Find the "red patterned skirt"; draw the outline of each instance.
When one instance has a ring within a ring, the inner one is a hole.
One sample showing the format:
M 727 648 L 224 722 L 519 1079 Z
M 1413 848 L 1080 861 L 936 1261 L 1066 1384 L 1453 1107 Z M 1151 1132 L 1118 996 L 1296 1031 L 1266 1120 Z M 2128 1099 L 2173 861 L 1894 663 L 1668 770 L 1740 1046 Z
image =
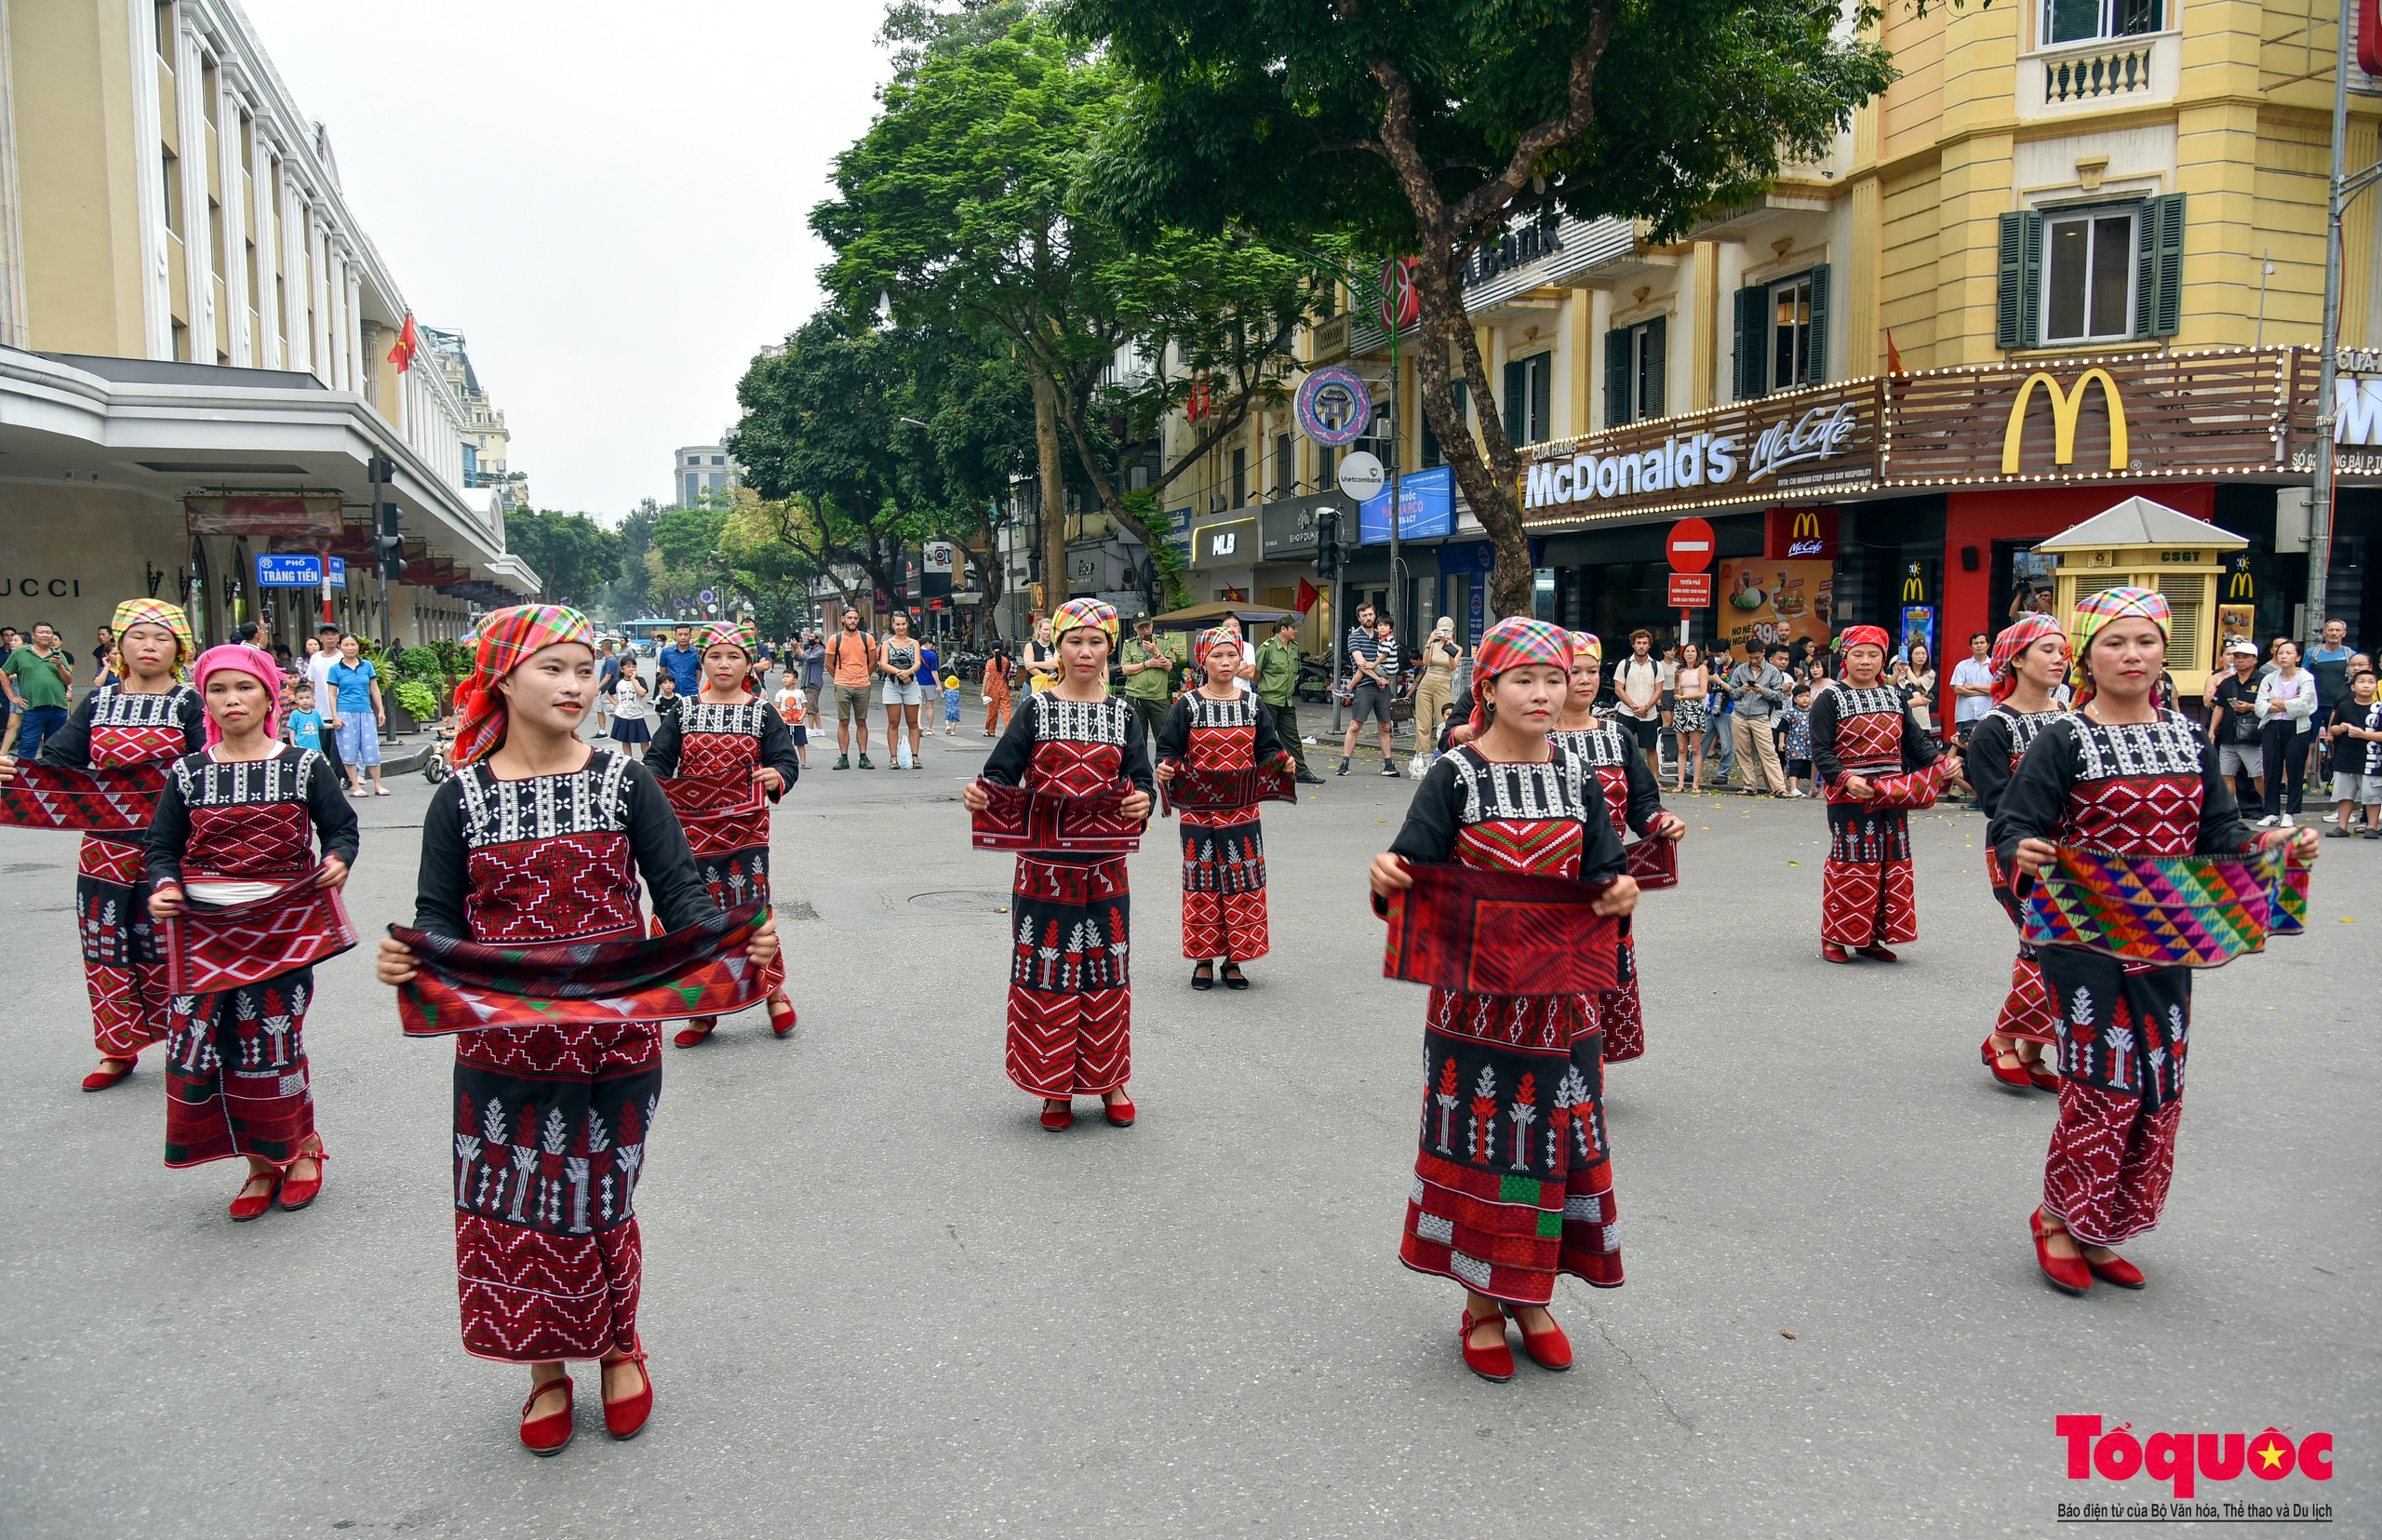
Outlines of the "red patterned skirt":
M 1255 808 L 1201 813 L 1184 810 L 1178 816 L 1184 846 L 1183 955 L 1188 958 L 1242 961 L 1265 956 L 1270 947 L 1261 821 Z
M 1425 1029 L 1426 1076 L 1414 1177 L 1399 1254 L 1407 1267 L 1457 1280 L 1479 1293 L 1517 1305 L 1547 1306 L 1558 1272 L 1573 1275 L 1597 1287 L 1617 1287 L 1624 1281 L 1612 1171 L 1602 1109 L 1602 1039 L 1581 997 L 1508 997 L 1432 989 Z
M 2061 1104 L 2046 1160 L 2043 1204 L 2082 1244 L 2112 1246 L 2152 1229 L 2161 1216 L 2171 1183 L 2188 1055 L 2192 970 L 2128 964 L 2076 946 L 2053 946 L 2041 949 L 2041 971 L 2056 1005 Z
M 2056 1042 L 2058 1019 L 2042 975 L 2038 949 L 2023 940 L 2024 907 L 2011 891 L 1995 852 L 1989 847 L 1986 853 L 1988 878 L 1994 897 L 2022 933 L 2012 970 L 2011 981 L 1992 1032 L 1999 1036 L 2049 1045 Z
M 1852 948 L 1914 942 L 1917 938 L 1914 878 L 1907 815 L 1902 808 L 1881 808 L 1860 800 L 1829 802 L 1830 851 L 1823 869 L 1823 942 Z
M 173 1028 L 165 977 L 165 956 L 153 929 L 148 908 L 151 888 L 145 877 L 145 848 L 139 836 L 120 837 L 86 833 L 81 840 L 76 884 L 76 910 L 96 1046 L 102 1056 L 134 1058 L 144 1047 L 166 1039 Z
M 1616 988 L 1587 996 L 1589 1028 L 1602 1035 L 1602 1062 L 1608 1064 L 1626 1062 L 1642 1056 L 1646 1048 L 1642 1008 L 1633 934 L 1625 933 L 1620 950 L 1619 966 L 1621 982 Z
M 309 1065 L 303 1043 L 304 1018 L 314 991 L 313 969 L 307 966 L 260 983 L 168 999 L 166 1165 L 178 1169 L 236 1157 L 253 1157 L 284 1168 L 299 1156 L 299 1145 L 315 1132 Z
M 1130 1078 L 1129 895 L 1125 857 L 1026 852 L 1017 859 L 1012 895 L 1012 971 L 1008 1000 L 1007 1073 L 1021 1089 L 1046 1099 L 1097 1094 L 1123 1087 Z
M 593 1026 L 535 1026 L 465 1032 L 455 1039 L 453 1158 L 458 1280 L 464 1346 L 476 1357 L 530 1363 L 590 1358 L 635 1348 L 641 1282 L 641 1239 L 633 1202 L 658 1105 L 662 1076 L 659 1027 L 637 1023 Z

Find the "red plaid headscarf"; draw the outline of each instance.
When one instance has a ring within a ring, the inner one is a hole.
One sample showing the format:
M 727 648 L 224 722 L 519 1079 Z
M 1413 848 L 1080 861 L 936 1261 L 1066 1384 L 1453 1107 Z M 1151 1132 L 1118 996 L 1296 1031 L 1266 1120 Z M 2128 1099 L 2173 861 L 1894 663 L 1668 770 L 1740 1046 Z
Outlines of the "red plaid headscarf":
M 749 661 L 756 649 L 753 629 L 748 623 L 722 621 L 712 622 L 699 631 L 694 639 L 695 650 L 700 654 L 717 645 L 734 646 L 743 650 Z
M 2151 620 L 2165 638 L 2172 636 L 2172 612 L 2167 600 L 2156 592 L 2137 586 L 2121 585 L 2095 593 L 2078 601 L 2073 618 L 2071 675 L 2074 708 L 2080 711 L 2097 691 L 2086 661 L 2089 648 L 2100 630 L 2122 617 Z
M 1204 676 L 1205 663 L 1209 653 L 1217 646 L 1228 646 L 1239 652 L 1244 650 L 1244 643 L 1238 632 L 1222 625 L 1195 634 L 1191 649 L 1194 666 Z
M 1872 625 L 1855 625 L 1846 629 L 1840 638 L 1842 649 L 1848 650 L 1854 646 L 1865 645 L 1876 646 L 1882 651 L 1892 651 L 1892 641 L 1884 629 Z
M 1996 704 L 2004 701 L 2015 690 L 2014 664 L 2018 655 L 2045 636 L 2066 636 L 2063 629 L 2050 616 L 2038 612 L 2028 612 L 2000 634 L 1991 649 L 1989 663 L 1993 676 L 1990 699 Z
M 490 612 L 481 618 L 475 666 L 471 676 L 456 692 L 455 709 L 459 721 L 452 761 L 458 769 L 473 764 L 493 752 L 503 741 L 508 713 L 498 683 L 534 654 L 550 646 L 572 641 L 595 649 L 595 627 L 581 611 L 566 607 L 541 604 L 518 606 Z
M 270 654 L 251 646 L 236 643 L 215 646 L 200 655 L 194 668 L 194 683 L 203 701 L 209 679 L 216 674 L 228 671 L 247 674 L 256 678 L 264 690 L 268 702 L 265 732 L 269 739 L 278 735 L 281 670 Z M 209 712 L 206 725 L 206 746 L 211 749 L 222 740 L 222 730 Z
M 1529 617 L 1510 616 L 1498 622 L 1486 632 L 1477 649 L 1472 688 L 1473 705 L 1468 724 L 1476 734 L 1486 729 L 1487 716 L 1482 703 L 1496 676 L 1514 667 L 1539 664 L 1552 665 L 1569 675 L 1572 650 L 1572 634 L 1562 627 Z

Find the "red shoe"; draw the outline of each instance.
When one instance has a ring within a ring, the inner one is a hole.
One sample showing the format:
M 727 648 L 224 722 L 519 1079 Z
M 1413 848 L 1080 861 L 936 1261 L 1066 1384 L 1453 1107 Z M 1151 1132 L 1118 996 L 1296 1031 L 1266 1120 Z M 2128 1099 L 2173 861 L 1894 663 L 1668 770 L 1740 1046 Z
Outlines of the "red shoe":
M 85 1077 L 81 1083 L 81 1089 L 87 1092 L 105 1090 L 116 1084 L 133 1072 L 137 1063 L 135 1059 L 104 1056 L 99 1068 Z
M 633 1351 L 609 1362 L 635 1361 L 638 1367 L 642 1387 L 635 1394 L 604 1403 L 604 1413 L 608 1432 L 614 1440 L 624 1440 L 635 1438 L 648 1422 L 653 1404 L 653 1390 L 647 1364 L 648 1353 L 643 1349 L 640 1335 Z
M 1858 948 L 1861 956 L 1883 962 L 1892 963 L 1899 960 L 1896 953 L 1882 945 L 1874 944 Z
M 292 1167 L 298 1160 L 312 1159 L 315 1164 L 315 1173 L 312 1178 L 301 1179 L 287 1175 L 286 1168 L 279 1196 L 280 1207 L 286 1212 L 295 1212 L 308 1206 L 318 1195 L 322 1187 L 324 1175 L 323 1164 L 328 1158 L 327 1149 L 318 1149 L 313 1152 L 302 1153 L 291 1160 Z
M 2047 1250 L 2047 1239 L 2051 1232 L 2044 1227 L 2042 1212 L 2040 1207 L 2030 1218 L 2040 1268 L 2046 1279 L 2056 1289 L 2072 1295 L 2085 1294 L 2092 1285 L 2094 1275 L 2081 1257 L 2065 1258 L 2054 1256 Z
M 1071 1103 L 1047 1098 L 1040 1118 L 1041 1126 L 1047 1131 L 1057 1132 L 1072 1128 L 1073 1120 Z
M 681 1048 L 696 1046 L 705 1041 L 716 1026 L 716 1017 L 696 1017 L 690 1019 L 689 1024 L 675 1035 L 673 1039 L 675 1046 Z
M 226 1210 L 234 1222 L 251 1222 L 261 1216 L 272 1208 L 276 1194 L 282 1184 L 282 1173 L 277 1170 L 269 1173 L 250 1176 Z M 266 1190 L 261 1195 L 249 1195 L 246 1187 L 258 1182 L 267 1183 Z
M 1120 1128 L 1133 1127 L 1137 1114 L 1133 1102 L 1128 1097 L 1120 1101 L 1110 1103 L 1104 1100 L 1103 1106 L 1104 1118 L 1110 1125 Z
M 520 1441 L 533 1453 L 542 1457 L 555 1454 L 570 1441 L 575 1431 L 574 1416 L 575 1394 L 573 1383 L 567 1372 L 559 1379 L 537 1386 L 524 1405 L 519 1430 Z M 565 1402 L 562 1411 L 533 1419 L 529 1415 L 530 1407 L 558 1385 L 565 1392 Z
M 1819 952 L 1824 960 L 1833 963 L 1849 963 L 1851 959 L 1845 948 L 1836 944 L 1824 942 Z
M 1991 1049 L 1989 1037 L 1981 1046 L 1981 1056 L 1986 1066 L 2001 1086 L 2022 1091 L 2033 1089 L 2033 1082 L 2023 1064 L 2006 1068 L 1998 1064 L 2000 1055 Z
M 794 1029 L 797 1021 L 796 1012 L 790 1000 L 782 991 L 770 996 L 767 1002 L 767 1011 L 773 1034 L 782 1038 Z
M 2042 1067 L 2042 1062 L 2040 1058 L 2026 1065 L 2030 1082 L 2036 1089 L 2056 1094 L 2060 1089 L 2062 1081 L 2060 1075 L 2055 1071 Z
M 1477 1349 L 1472 1343 L 1472 1332 L 1476 1326 L 1493 1320 L 1503 1328 L 1505 1317 L 1501 1313 L 1476 1320 L 1470 1314 L 1467 1306 L 1464 1314 L 1460 1335 L 1463 1360 L 1473 1373 L 1493 1383 L 1503 1383 L 1512 1380 L 1516 1372 L 1509 1346 L 1502 1335 L 1493 1346 Z
M 2114 1254 L 2108 1262 L 2096 1262 L 2087 1258 L 2086 1265 L 2094 1278 L 2110 1285 L 2131 1290 L 2140 1290 L 2147 1286 L 2147 1277 L 2135 1265 Z
M 1573 1365 L 1573 1356 L 1568 1337 L 1557 1324 L 1553 1324 L 1550 1312 L 1550 1329 L 1534 1334 L 1522 1325 L 1518 1314 L 1509 1307 L 1505 1312 L 1520 1331 L 1526 1354 L 1539 1366 L 1552 1372 L 1566 1372 Z

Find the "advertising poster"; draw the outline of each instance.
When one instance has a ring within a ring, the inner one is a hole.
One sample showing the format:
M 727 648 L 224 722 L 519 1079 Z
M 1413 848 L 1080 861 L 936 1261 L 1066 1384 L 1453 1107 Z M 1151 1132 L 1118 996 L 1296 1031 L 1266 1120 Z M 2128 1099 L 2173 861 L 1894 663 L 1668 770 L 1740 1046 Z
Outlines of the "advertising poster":
M 1914 643 L 1924 642 L 1927 646 L 1931 662 L 1940 656 L 1935 636 L 1935 609 L 1929 605 L 1907 605 L 1902 608 L 1901 634 L 1897 644 L 1896 656 L 1907 659 Z
M 1739 657 L 1748 649 L 1778 643 L 1791 645 L 1797 637 L 1808 637 L 1824 648 L 1832 634 L 1833 563 L 1823 561 L 1734 558 L 1718 564 L 1718 602 L 1713 613 L 1716 643 L 1725 645 Z

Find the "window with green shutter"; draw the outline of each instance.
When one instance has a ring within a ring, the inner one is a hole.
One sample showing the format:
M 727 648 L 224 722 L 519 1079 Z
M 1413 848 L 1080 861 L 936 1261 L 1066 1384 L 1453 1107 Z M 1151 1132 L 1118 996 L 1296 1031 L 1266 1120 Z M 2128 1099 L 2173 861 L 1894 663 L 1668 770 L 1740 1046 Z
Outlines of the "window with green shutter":
M 1801 378 L 1804 384 L 1824 383 L 1827 378 L 1827 331 L 1830 269 L 1827 264 L 1819 264 L 1809 273 L 1810 297 L 1809 302 L 1810 317 L 1808 351 Z
M 1631 328 L 1614 328 L 1603 333 L 1604 363 L 1604 406 L 1603 425 L 1610 430 L 1634 420 L 1632 395 L 1633 381 L 1632 333 Z
M 1504 422 L 1509 441 L 1518 447 L 1541 442 L 1551 436 L 1551 404 L 1552 354 L 1541 353 L 1505 364 Z
M 1768 301 L 1768 287 L 1755 284 L 1736 290 L 1734 311 L 1733 397 L 1742 400 L 1762 395 L 1768 353 L 1765 312 Z
M 1667 316 L 1657 316 L 1635 329 L 1637 416 L 1640 421 L 1663 416 L 1666 409 Z
M 1528 384 L 1523 362 L 1510 361 L 1504 367 L 1502 426 L 1510 444 L 1519 445 L 1527 442 L 1524 433 L 1528 391 Z
M 2184 238 L 2185 194 L 2174 194 L 2143 199 L 2138 215 L 2134 335 L 2138 338 L 2171 337 L 2180 329 L 2180 285 Z

